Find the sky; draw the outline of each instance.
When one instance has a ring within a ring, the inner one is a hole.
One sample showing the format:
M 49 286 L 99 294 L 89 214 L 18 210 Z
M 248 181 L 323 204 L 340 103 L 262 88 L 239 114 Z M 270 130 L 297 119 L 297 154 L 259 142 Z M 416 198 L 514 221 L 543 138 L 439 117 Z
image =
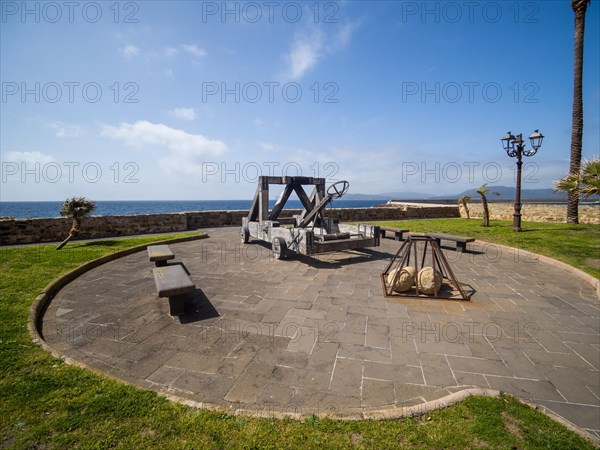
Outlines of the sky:
M 328 183 L 347 179 L 351 193 L 373 194 L 401 192 L 452 195 L 483 184 L 515 186 L 515 160 L 504 152 L 500 139 L 508 131 L 528 137 L 537 128 L 546 137 L 536 155 L 524 159 L 523 188 L 546 188 L 568 172 L 572 104 L 574 19 L 569 0 L 519 1 L 232 1 L 19 2 L 1 0 L 0 75 L 2 90 L 0 121 L 1 201 L 54 201 L 81 195 L 96 200 L 175 200 L 252 199 L 259 175 L 325 177 Z M 593 1 L 586 15 L 584 74 L 584 158 L 597 157 L 600 147 L 600 2 Z

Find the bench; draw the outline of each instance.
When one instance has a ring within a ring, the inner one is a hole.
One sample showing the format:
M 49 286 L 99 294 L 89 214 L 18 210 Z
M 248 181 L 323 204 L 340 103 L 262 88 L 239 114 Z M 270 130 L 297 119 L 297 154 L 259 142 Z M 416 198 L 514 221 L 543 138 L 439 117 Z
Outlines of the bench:
M 467 243 L 476 241 L 474 238 L 458 236 L 446 234 L 438 233 L 427 233 L 426 235 L 433 238 L 437 240 L 438 244 L 441 244 L 441 240 L 445 240 L 452 241 L 456 242 L 456 251 L 462 253 L 466 251 L 466 247 Z
M 167 261 L 175 258 L 174 254 L 171 249 L 169 245 L 153 245 L 147 247 L 148 254 L 151 262 L 154 262 L 157 267 L 167 266 Z
M 403 240 L 403 234 L 409 232 L 409 230 L 405 229 L 401 229 L 393 227 L 384 226 L 380 226 L 380 233 L 381 237 L 385 237 L 386 230 L 387 231 L 394 233 L 394 239 L 398 241 L 399 241 Z
M 178 315 L 185 312 L 185 294 L 195 290 L 195 285 L 188 275 L 186 271 L 182 265 L 172 265 L 154 268 L 153 272 L 157 293 L 160 298 L 165 297 L 169 298 L 170 315 Z

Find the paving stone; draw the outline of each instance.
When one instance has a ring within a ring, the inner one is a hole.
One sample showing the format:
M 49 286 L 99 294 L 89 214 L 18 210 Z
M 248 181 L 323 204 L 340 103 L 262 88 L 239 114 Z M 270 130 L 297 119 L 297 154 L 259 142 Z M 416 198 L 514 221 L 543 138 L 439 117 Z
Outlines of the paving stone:
M 547 407 L 562 417 L 566 417 L 584 429 L 595 430 L 599 430 L 600 418 L 600 408 L 596 405 L 590 405 L 572 404 L 560 402 L 539 401 L 538 403 Z
M 391 350 L 387 349 L 377 348 L 351 344 L 341 343 L 338 355 L 339 358 L 350 358 L 364 361 L 385 362 L 391 362 Z
M 545 380 L 536 380 L 518 379 L 486 375 L 486 378 L 491 388 L 511 393 L 525 399 L 529 399 L 536 402 L 540 400 L 566 401 L 564 398 L 551 383 Z
M 386 348 L 390 348 L 389 335 L 389 328 L 383 325 L 371 324 L 370 321 L 367 324 L 367 329 L 366 336 L 365 345 L 369 347 Z
M 362 334 L 349 332 L 343 330 L 336 334 L 336 340 L 341 344 L 364 345 L 366 335 Z
M 177 368 L 200 372 L 215 374 L 218 372 L 218 369 L 225 357 L 224 355 L 216 356 L 214 355 L 198 354 L 191 352 L 180 352 L 166 361 L 165 365 L 169 367 Z
M 511 370 L 501 361 L 491 360 L 479 358 L 450 356 L 446 356 L 448 361 L 453 370 L 457 370 L 466 372 L 495 375 L 506 376 L 512 376 Z
M 417 349 L 419 353 L 425 353 L 440 354 L 460 356 L 472 356 L 471 352 L 466 344 L 441 341 L 439 342 L 421 342 L 418 340 L 416 340 Z
M 420 366 L 410 366 L 401 364 L 381 363 L 366 361 L 364 363 L 364 368 L 363 377 L 366 378 L 391 381 L 402 383 L 424 384 L 423 372 Z
M 251 362 L 246 368 L 242 374 L 224 397 L 226 401 L 233 402 L 239 402 L 245 404 L 250 404 L 255 402 L 264 390 L 266 384 L 275 368 L 275 366 L 267 364 L 255 362 Z
M 544 364 L 552 366 L 556 366 L 589 369 L 594 367 L 581 357 L 575 354 L 570 354 L 550 352 L 541 352 L 524 350 L 524 353 L 536 364 Z
M 485 388 L 489 388 L 489 384 L 486 379 L 484 375 L 465 372 L 457 371 L 453 371 L 456 380 L 458 385 L 472 386 L 476 386 Z
M 395 397 L 394 384 L 392 381 L 388 381 L 369 379 L 364 379 L 362 389 L 362 407 L 369 407 L 374 406 L 383 407 L 395 404 Z
M 360 361 L 337 358 L 333 374 L 330 383 L 329 390 L 331 393 L 340 394 L 358 397 L 360 400 L 360 390 L 362 382 L 362 362 Z
M 438 387 L 412 384 L 399 383 L 395 383 L 395 387 L 396 403 L 398 407 L 404 407 L 411 406 L 422 403 L 426 401 L 425 397 L 432 398 L 440 398 L 445 395 L 439 395 L 440 390 Z
M 597 347 L 594 347 L 594 345 L 586 344 L 580 344 L 572 343 L 567 345 L 578 355 L 588 363 L 595 369 L 600 369 L 600 352 Z
M 324 391 L 328 389 L 331 378 L 331 373 L 321 372 L 313 370 L 300 369 L 282 366 L 276 366 L 269 379 L 270 383 L 282 384 L 288 386 L 304 389 L 311 389 Z
M 202 396 L 203 401 L 214 403 L 221 403 L 223 397 L 229 390 L 234 380 L 231 378 L 220 375 L 216 375 L 192 372 L 186 371 L 177 378 L 171 385 L 172 388 L 188 392 L 193 392 Z
M 306 368 L 309 359 L 309 355 L 305 353 L 274 348 L 261 348 L 255 356 L 254 361 L 266 363 L 273 366 L 279 365 L 283 366 L 299 368 Z
M 314 328 L 304 327 L 300 327 L 294 338 L 292 338 L 288 345 L 288 350 L 291 351 L 301 352 L 309 354 L 311 353 L 315 344 L 317 340 L 317 332 Z
M 549 368 L 544 372 L 545 376 L 567 401 L 574 403 L 588 404 L 593 401 L 590 396 L 590 392 L 594 393 L 594 388 L 600 391 L 600 386 L 591 386 L 590 384 L 600 384 L 600 373 L 597 371 L 580 371 L 568 368 L 554 367 Z M 585 385 L 589 390 L 588 392 L 580 387 Z
M 416 344 L 414 339 L 407 339 L 395 337 L 390 337 L 392 360 L 395 363 L 401 363 L 411 365 L 420 365 L 420 361 L 418 356 Z
M 333 368 L 339 348 L 339 343 L 327 343 L 317 342 L 313 348 L 312 352 L 308 358 L 306 366 L 307 369 L 323 372 L 332 372 Z
M 366 334 L 367 316 L 365 315 L 348 313 L 346 317 L 345 327 L 343 331 L 346 332 L 358 334 Z
M 453 386 L 457 384 L 449 364 L 445 356 L 422 353 L 419 357 L 426 385 L 431 386 L 445 387 L 446 386 Z
M 154 372 L 146 378 L 150 382 L 166 386 L 168 386 L 184 372 L 184 369 L 169 368 L 171 367 L 161 366 Z
M 173 350 L 163 350 L 159 352 L 156 352 L 147 357 L 135 362 L 128 370 L 129 376 L 136 378 L 144 379 L 164 365 L 166 361 L 173 357 L 177 352 Z

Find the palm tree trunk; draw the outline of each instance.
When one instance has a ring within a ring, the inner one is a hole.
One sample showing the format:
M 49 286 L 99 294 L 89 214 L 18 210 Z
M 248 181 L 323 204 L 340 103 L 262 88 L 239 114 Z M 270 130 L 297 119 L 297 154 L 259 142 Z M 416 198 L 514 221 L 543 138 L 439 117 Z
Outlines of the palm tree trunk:
M 482 199 L 483 209 L 483 226 L 488 227 L 489 225 L 489 210 L 486 196 L 485 195 L 481 195 Z
M 583 73 L 583 61 L 585 18 L 587 7 L 589 0 L 572 0 L 571 4 L 575 14 L 575 32 L 574 55 L 574 83 L 573 100 L 572 123 L 571 150 L 569 172 L 576 175 L 580 174 L 582 151 L 583 121 L 583 99 L 582 95 Z M 579 223 L 578 217 L 579 191 L 573 191 L 568 194 L 567 217 L 567 223 Z
M 78 218 L 73 218 L 72 226 L 69 233 L 68 237 L 55 248 L 55 250 L 59 250 L 63 248 L 66 244 L 79 234 L 80 226 L 82 221 Z
M 463 206 L 465 210 L 466 216 L 466 217 L 469 221 L 470 217 L 470 212 L 466 201 L 463 201 Z

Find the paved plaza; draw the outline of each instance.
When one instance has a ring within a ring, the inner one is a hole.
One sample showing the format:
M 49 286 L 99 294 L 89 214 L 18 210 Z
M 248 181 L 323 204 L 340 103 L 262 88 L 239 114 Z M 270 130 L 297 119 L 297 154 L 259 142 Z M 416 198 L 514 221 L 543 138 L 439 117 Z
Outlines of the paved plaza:
M 46 343 L 62 354 L 101 371 L 146 388 L 223 409 L 279 413 L 330 414 L 340 417 L 368 417 L 370 413 L 421 404 L 468 388 L 479 387 L 504 391 L 545 407 L 600 438 L 600 305 L 591 286 L 565 271 L 519 252 L 481 243 L 469 244 L 470 251 L 461 255 L 448 247 L 443 250 L 458 279 L 475 290 L 470 301 L 383 297 L 380 275 L 401 243 L 383 238 L 381 247 L 280 261 L 273 259 L 269 247 L 261 243 L 240 244 L 238 227 L 206 230 L 211 238 L 171 245 L 177 258 L 170 263 L 184 263 L 197 288 L 189 297 L 194 310 L 185 316 L 170 317 L 167 300 L 157 298 L 151 264 L 145 251 L 129 255 L 89 271 L 58 292 L 43 317 L 42 330 Z

